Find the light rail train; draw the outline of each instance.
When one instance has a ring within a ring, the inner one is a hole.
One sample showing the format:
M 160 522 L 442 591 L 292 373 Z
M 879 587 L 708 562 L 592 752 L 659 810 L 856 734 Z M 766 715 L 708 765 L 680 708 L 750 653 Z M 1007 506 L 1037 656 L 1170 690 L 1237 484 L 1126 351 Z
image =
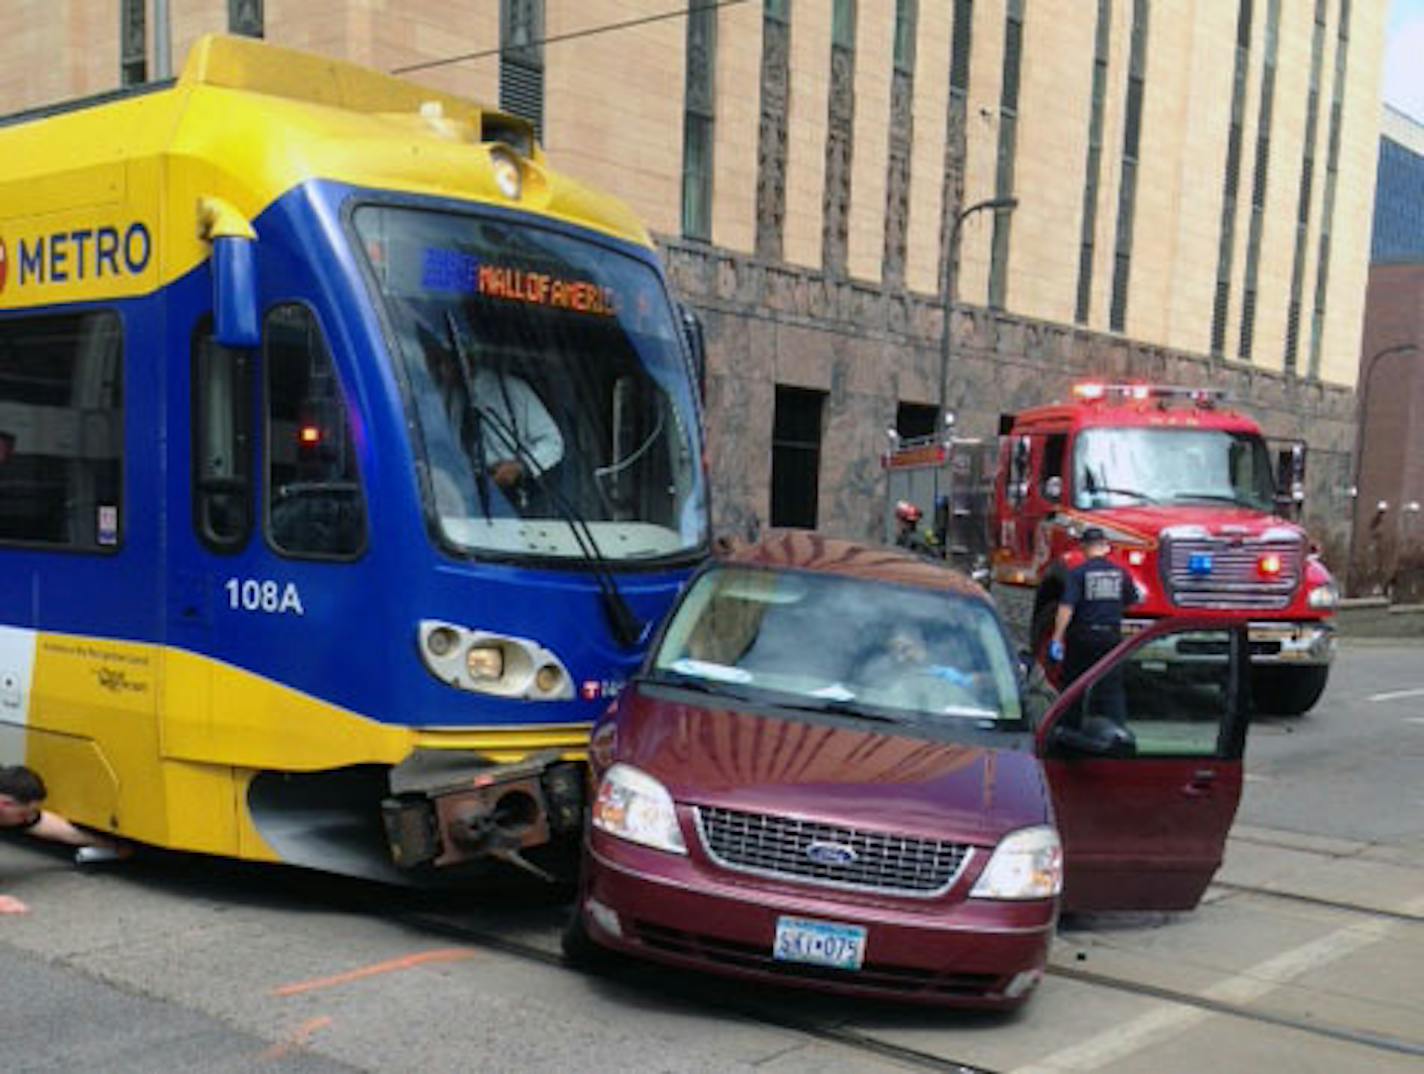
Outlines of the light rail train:
M 52 806 L 79 822 L 153 846 L 376 877 L 437 881 L 496 859 L 534 869 L 582 824 L 584 751 L 590 720 L 641 659 L 652 625 L 709 546 L 698 380 L 701 334 L 670 293 L 648 234 L 624 205 L 554 172 L 525 121 L 370 71 L 240 38 L 202 38 L 177 80 L 0 120 L 0 760 L 28 762 L 50 783 Z

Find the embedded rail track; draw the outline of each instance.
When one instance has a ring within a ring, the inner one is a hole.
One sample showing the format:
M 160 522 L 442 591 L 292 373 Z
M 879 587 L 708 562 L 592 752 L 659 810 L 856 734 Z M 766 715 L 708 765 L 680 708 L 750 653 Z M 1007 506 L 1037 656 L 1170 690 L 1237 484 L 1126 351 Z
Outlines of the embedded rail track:
M 1424 1057 L 1424 1043 L 1314 1019 L 1300 1018 L 1214 998 L 1060 964 L 1049 964 L 1048 976 L 1141 997 L 1174 1003 L 1254 1023 L 1290 1029 L 1339 1042 L 1412 1057 Z M 882 1040 L 862 1030 L 829 1021 L 800 1016 L 702 990 L 688 1000 L 751 1022 L 788 1030 L 895 1061 L 912 1069 L 930 1070 L 960 1074 L 995 1074 L 990 1068 Z M 586 972 L 568 964 L 552 945 L 546 946 L 501 934 L 497 928 L 475 922 L 461 914 L 422 912 L 394 914 L 408 925 L 503 953 L 508 956 L 577 972 Z M 1217 888 L 1237 894 L 1313 905 L 1378 921 L 1424 925 L 1424 917 L 1240 884 L 1216 883 Z M 651 981 L 655 968 L 629 968 L 629 979 Z M 549 925 L 550 935 L 557 936 L 555 924 Z

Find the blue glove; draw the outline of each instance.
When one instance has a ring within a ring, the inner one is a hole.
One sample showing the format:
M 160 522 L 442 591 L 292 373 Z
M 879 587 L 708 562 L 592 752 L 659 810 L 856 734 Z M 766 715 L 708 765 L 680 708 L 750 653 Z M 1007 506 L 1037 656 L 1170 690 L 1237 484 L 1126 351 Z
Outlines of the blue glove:
M 1050 641 L 1048 648 L 1048 656 L 1050 661 L 1054 663 L 1061 663 L 1065 656 L 1065 648 L 1062 641 L 1054 639 Z

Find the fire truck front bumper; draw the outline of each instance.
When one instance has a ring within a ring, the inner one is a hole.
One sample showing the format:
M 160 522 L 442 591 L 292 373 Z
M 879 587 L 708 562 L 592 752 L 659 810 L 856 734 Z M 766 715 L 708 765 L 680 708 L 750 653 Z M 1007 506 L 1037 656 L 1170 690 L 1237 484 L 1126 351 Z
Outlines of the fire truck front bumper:
M 1330 622 L 1314 620 L 1301 622 L 1255 621 L 1248 623 L 1252 663 L 1260 665 L 1303 666 L 1327 666 L 1332 663 L 1336 648 L 1334 626 Z M 1190 661 L 1194 656 L 1206 659 L 1212 658 L 1207 651 L 1188 637 L 1168 635 L 1153 644 L 1167 647 L 1175 661 Z M 1124 636 L 1146 629 L 1154 621 L 1147 619 L 1125 619 L 1122 627 Z

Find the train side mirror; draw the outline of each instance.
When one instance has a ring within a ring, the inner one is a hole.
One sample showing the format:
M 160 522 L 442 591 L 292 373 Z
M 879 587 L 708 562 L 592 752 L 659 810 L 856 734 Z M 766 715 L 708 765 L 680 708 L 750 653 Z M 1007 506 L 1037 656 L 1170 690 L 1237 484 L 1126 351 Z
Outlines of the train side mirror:
M 261 340 L 255 251 L 255 240 L 237 237 L 221 237 L 213 239 L 212 269 L 213 273 L 214 339 L 221 345 L 233 348 L 249 348 L 258 346 Z
M 235 206 L 220 197 L 204 196 L 197 200 L 198 237 L 211 243 L 211 268 L 213 283 L 214 339 L 220 345 L 232 348 L 255 348 L 261 341 L 256 262 L 256 234 L 249 220 Z

